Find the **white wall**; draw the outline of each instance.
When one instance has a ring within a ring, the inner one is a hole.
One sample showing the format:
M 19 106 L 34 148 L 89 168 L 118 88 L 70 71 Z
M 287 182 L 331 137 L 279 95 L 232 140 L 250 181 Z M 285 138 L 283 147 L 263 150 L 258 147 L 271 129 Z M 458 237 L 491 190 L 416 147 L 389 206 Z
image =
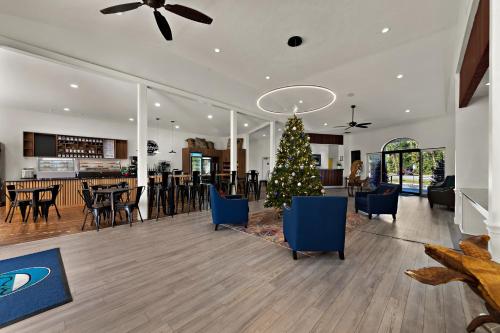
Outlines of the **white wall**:
M 47 133 L 101 137 L 128 140 L 128 156 L 136 155 L 137 148 L 136 131 L 136 124 L 129 122 L 120 123 L 67 115 L 53 114 L 28 111 L 10 110 L 0 109 L 0 142 L 4 144 L 6 169 L 5 176 L 6 180 L 19 178 L 22 168 L 36 167 L 36 158 L 29 158 L 23 157 L 23 131 L 29 131 Z M 150 125 L 148 138 L 155 140 L 159 144 L 160 152 L 157 156 L 149 157 L 148 164 L 152 165 L 159 160 L 172 161 L 172 168 L 182 168 L 182 148 L 187 146 L 185 139 L 199 137 L 214 141 L 217 149 L 224 149 L 226 143 L 224 138 L 216 138 L 198 134 L 183 132 L 175 129 L 174 140 L 174 149 L 178 153 L 174 154 L 167 153 L 172 149 L 171 138 L 171 130 L 160 129 L 158 138 L 156 125 Z M 121 161 L 126 166 L 127 161 Z
M 257 170 L 261 176 L 262 174 L 262 161 L 264 157 L 269 157 L 270 147 L 270 141 L 268 136 L 264 137 L 250 136 L 249 144 L 250 152 L 249 170 Z
M 366 166 L 366 153 L 380 152 L 384 145 L 392 139 L 403 137 L 411 138 L 417 141 L 420 148 L 436 148 L 445 147 L 445 153 L 446 175 L 452 175 L 455 171 L 455 144 L 454 140 L 455 124 L 454 115 L 432 118 L 406 124 L 373 130 L 356 130 L 355 133 L 344 136 L 345 165 L 344 174 L 348 176 L 351 163 L 350 156 L 352 150 L 361 150 L 361 157 Z M 368 169 L 365 167 L 364 172 Z
M 455 141 L 456 149 L 456 162 L 455 171 L 457 188 L 488 188 L 488 117 L 489 99 L 487 95 L 478 99 L 473 99 L 468 107 L 464 108 L 458 109 L 456 113 L 456 137 Z

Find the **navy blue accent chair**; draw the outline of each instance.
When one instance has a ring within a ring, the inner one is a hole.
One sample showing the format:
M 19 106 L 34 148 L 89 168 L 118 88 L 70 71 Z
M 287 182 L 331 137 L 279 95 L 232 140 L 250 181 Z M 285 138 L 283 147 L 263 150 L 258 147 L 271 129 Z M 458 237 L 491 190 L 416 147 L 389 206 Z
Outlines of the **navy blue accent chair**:
M 247 199 L 242 199 L 238 196 L 234 196 L 227 198 L 220 196 L 215 186 L 211 185 L 210 188 L 210 197 L 212 213 L 212 221 L 215 226 L 215 230 L 218 230 L 218 225 L 223 224 L 243 225 L 246 227 L 248 223 L 248 218 L 249 208 Z
M 370 192 L 357 192 L 355 199 L 355 210 L 357 214 L 359 210 L 368 213 L 369 219 L 371 219 L 373 214 L 391 214 L 395 221 L 398 207 L 398 201 L 400 189 L 399 185 L 383 183 L 375 190 Z
M 297 260 L 297 251 L 319 251 L 323 252 L 338 251 L 340 259 L 344 260 L 344 249 L 347 205 L 348 201 L 347 197 L 323 196 L 313 196 L 301 197 L 293 197 L 291 207 L 285 207 L 283 214 L 283 229 L 285 240 L 289 245 L 292 250 L 293 259 Z

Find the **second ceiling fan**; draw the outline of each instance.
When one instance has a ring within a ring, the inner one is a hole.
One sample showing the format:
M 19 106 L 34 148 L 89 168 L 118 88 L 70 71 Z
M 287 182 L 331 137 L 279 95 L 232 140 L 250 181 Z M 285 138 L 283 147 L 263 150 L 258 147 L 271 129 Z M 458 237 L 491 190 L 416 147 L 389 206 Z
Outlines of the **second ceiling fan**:
M 166 0 L 145 0 L 141 2 L 127 3 L 106 8 L 101 10 L 101 14 L 116 14 L 136 9 L 144 5 L 151 7 L 154 11 L 154 15 L 158 26 L 164 38 L 169 41 L 172 40 L 172 34 L 171 29 L 166 19 L 158 10 L 159 9 L 163 8 L 175 14 L 194 21 L 205 24 L 211 24 L 213 20 L 208 16 L 194 9 L 184 6 L 176 4 L 165 4 Z
M 335 128 L 344 128 L 344 133 L 347 134 L 351 132 L 347 131 L 352 128 L 364 128 L 364 129 L 368 128 L 368 126 L 372 124 L 371 122 L 363 123 L 358 123 L 354 121 L 354 114 L 356 106 L 357 105 L 351 105 L 352 113 L 352 118 L 351 122 L 347 123 L 347 125 L 343 125 L 333 127 Z

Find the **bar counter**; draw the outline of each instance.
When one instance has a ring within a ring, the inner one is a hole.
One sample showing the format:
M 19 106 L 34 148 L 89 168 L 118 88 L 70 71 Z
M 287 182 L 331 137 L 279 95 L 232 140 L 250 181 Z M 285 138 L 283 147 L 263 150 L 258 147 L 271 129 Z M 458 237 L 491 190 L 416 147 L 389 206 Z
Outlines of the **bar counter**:
M 325 186 L 343 186 L 343 174 L 344 170 L 342 169 L 319 169 L 320 176 L 322 180 L 322 185 Z
M 111 177 L 107 178 L 70 178 L 48 179 L 23 179 L 10 181 L 6 181 L 4 185 L 14 185 L 17 187 L 27 188 L 46 187 L 57 184 L 61 185 L 60 192 L 56 201 L 58 207 L 72 207 L 79 206 L 83 207 L 84 203 L 78 192 L 82 190 L 82 181 L 88 182 L 89 186 L 98 185 L 106 185 L 117 184 L 121 182 L 127 182 L 131 188 L 137 186 L 137 178 L 127 177 Z M 10 201 L 7 195 L 7 200 L 6 204 L 8 210 L 10 206 Z M 162 176 L 156 176 L 156 181 L 160 181 Z

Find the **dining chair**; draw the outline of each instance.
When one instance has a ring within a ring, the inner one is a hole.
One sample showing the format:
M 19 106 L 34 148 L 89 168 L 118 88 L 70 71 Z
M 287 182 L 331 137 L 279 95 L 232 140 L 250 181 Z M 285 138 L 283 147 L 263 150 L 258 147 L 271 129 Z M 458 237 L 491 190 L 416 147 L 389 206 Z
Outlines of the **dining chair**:
M 44 217 L 46 222 L 48 222 L 48 219 L 49 209 L 52 205 L 55 208 L 58 218 L 61 218 L 61 216 L 57 206 L 56 202 L 58 195 L 60 192 L 61 185 L 57 184 L 58 185 L 53 185 L 50 187 L 50 191 L 51 195 L 50 199 L 41 199 L 36 201 L 38 201 L 36 207 L 41 209 L 42 216 Z
M 26 222 L 29 216 L 29 211 L 26 215 L 26 209 L 32 206 L 32 199 L 19 199 L 17 194 L 15 190 L 16 189 L 15 185 L 7 185 L 6 187 L 8 198 L 9 196 L 10 206 L 7 215 L 5 219 L 5 222 L 9 221 L 11 224 L 15 211 L 18 207 L 21 214 L 23 222 Z M 16 200 L 17 197 L 17 202 Z
M 143 222 L 143 220 L 141 212 L 139 206 L 140 199 L 144 190 L 144 186 L 139 186 L 131 190 L 136 190 L 135 196 L 135 200 L 125 202 L 121 202 L 117 203 L 115 207 L 115 211 L 125 210 L 126 214 L 130 227 L 132 226 L 133 214 L 134 210 L 137 209 L 141 222 Z
M 81 230 L 83 231 L 89 214 L 92 214 L 93 218 L 92 222 L 95 221 L 97 232 L 100 229 L 101 215 L 105 215 L 106 212 L 110 210 L 111 207 L 109 203 L 95 203 L 91 193 L 89 189 L 82 189 L 81 195 L 84 199 L 87 211 L 86 212 L 83 224 Z

